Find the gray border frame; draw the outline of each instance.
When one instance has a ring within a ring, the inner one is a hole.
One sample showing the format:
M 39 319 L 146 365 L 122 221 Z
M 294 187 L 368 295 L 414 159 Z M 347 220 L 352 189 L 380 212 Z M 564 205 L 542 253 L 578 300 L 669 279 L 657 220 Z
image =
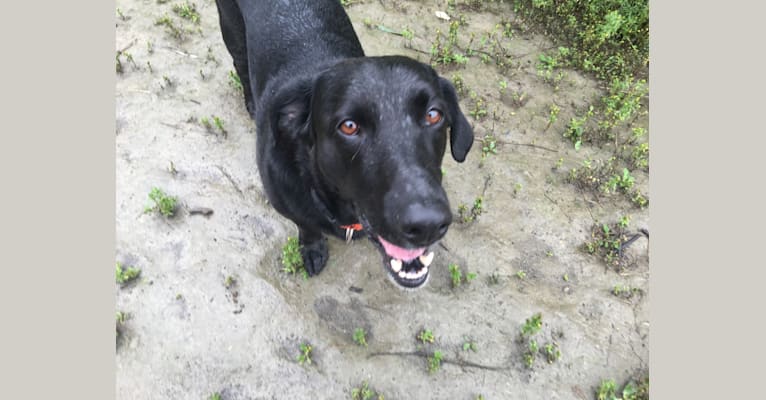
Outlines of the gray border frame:
M 113 276 L 115 199 L 114 164 L 115 107 L 114 86 L 115 6 L 113 2 L 56 2 L 41 4 L 34 2 L 6 2 L 0 11 L 5 17 L 0 32 L 4 59 L 0 81 L 2 101 L 2 143 L 0 147 L 0 181 L 3 189 L 0 198 L 0 243 L 3 271 L 0 277 L 0 353 L 2 397 L 12 399 L 109 399 L 115 396 L 114 280 Z

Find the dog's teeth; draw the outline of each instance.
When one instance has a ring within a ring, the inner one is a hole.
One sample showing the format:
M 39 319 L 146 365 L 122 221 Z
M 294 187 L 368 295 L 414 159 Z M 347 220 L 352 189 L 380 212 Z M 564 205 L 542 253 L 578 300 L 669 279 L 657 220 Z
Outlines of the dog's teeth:
M 406 278 L 412 280 L 417 279 L 418 277 L 418 273 L 414 272 L 410 272 L 406 273 Z
M 396 273 L 400 272 L 400 271 L 402 267 L 402 261 L 397 259 L 391 259 L 390 263 L 393 270 Z
M 398 274 L 399 277 L 403 278 L 407 278 L 407 273 L 403 271 L 399 271 Z
M 427 267 L 425 268 L 423 268 L 416 273 L 416 278 L 419 278 L 425 275 L 428 271 Z
M 432 262 L 434 257 L 434 254 L 435 253 L 431 252 L 426 255 L 421 255 L 419 258 L 420 262 L 424 265 L 422 266 L 428 267 L 431 263 Z

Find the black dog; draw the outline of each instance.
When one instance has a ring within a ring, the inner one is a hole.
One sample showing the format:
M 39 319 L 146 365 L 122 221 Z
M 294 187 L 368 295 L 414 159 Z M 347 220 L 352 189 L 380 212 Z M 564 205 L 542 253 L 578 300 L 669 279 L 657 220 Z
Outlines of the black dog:
M 441 183 L 441 163 L 445 151 L 448 127 L 452 156 L 459 162 L 463 161 L 473 142 L 473 131 L 459 107 L 454 87 L 427 65 L 403 56 L 366 57 L 347 15 L 338 0 L 280 0 L 266 1 L 244 0 L 217 0 L 223 38 L 244 88 L 246 107 L 257 123 L 257 163 L 265 191 L 274 208 L 297 225 L 304 264 L 310 275 L 318 274 L 327 262 L 328 254 L 325 233 L 349 240 L 366 234 L 383 251 L 386 270 L 403 287 L 418 287 L 426 282 L 433 255 L 427 248 L 444 236 L 452 220 L 452 213 Z

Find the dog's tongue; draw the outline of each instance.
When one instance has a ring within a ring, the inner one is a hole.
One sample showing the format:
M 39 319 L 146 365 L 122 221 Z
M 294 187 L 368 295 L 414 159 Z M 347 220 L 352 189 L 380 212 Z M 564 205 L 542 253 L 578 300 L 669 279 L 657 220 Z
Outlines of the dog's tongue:
M 377 237 L 383 246 L 386 254 L 395 259 L 406 261 L 410 261 L 421 255 L 425 252 L 426 248 L 408 249 L 402 248 L 395 245 L 385 240 L 381 237 Z

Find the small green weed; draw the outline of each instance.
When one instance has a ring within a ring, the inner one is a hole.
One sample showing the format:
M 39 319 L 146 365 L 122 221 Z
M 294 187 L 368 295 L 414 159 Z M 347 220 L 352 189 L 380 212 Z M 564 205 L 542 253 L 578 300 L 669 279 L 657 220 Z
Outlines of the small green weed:
M 286 244 L 282 247 L 282 258 L 283 272 L 294 275 L 297 273 L 301 273 L 304 279 L 308 279 L 308 273 L 303 264 L 303 259 L 300 250 L 301 247 L 297 238 L 293 237 L 288 237 Z
M 497 154 L 497 141 L 496 137 L 492 134 L 486 134 L 482 140 L 482 160 L 486 159 L 489 154 Z
M 551 104 L 549 108 L 549 116 L 548 123 L 546 129 L 556 122 L 558 118 L 558 115 L 560 111 L 560 107 L 559 107 L 555 104 Z
M 171 217 L 175 215 L 177 208 L 177 197 L 166 195 L 161 189 L 154 187 L 148 195 L 149 199 L 155 204 L 145 207 L 144 212 L 147 213 L 157 211 L 162 215 L 166 217 Z
M 524 270 L 518 270 L 516 274 L 517 278 L 521 279 L 522 280 L 526 278 L 527 274 Z
M 617 172 L 616 157 L 612 157 L 606 160 L 597 160 L 594 162 L 590 160 L 584 160 L 582 168 L 573 168 L 570 172 L 567 181 L 576 185 L 579 189 L 588 191 L 596 195 L 602 194 L 607 195 L 618 193 L 622 194 L 636 206 L 643 209 L 648 203 L 648 199 L 638 190 L 633 188 L 635 179 L 627 168 L 623 168 L 620 174 Z
M 626 285 L 615 285 L 611 292 L 614 296 L 625 299 L 629 300 L 637 296 L 643 296 L 643 290 L 639 288 Z
M 475 352 L 477 351 L 477 347 L 476 343 L 472 340 L 467 340 L 463 343 L 462 347 L 463 351 L 470 351 L 468 350 Z
M 613 224 L 594 224 L 591 230 L 591 240 L 587 242 L 583 245 L 583 249 L 588 253 L 599 257 L 609 266 L 619 269 L 624 269 L 633 264 L 633 261 L 623 253 L 623 247 L 632 240 L 628 237 L 627 224 L 621 221 Z
M 452 287 L 455 288 L 459 286 L 463 282 L 467 283 L 473 280 L 477 277 L 477 273 L 468 273 L 464 275 L 460 269 L 459 265 L 452 262 L 449 266 L 450 276 L 451 274 Z
M 221 400 L 221 396 L 220 393 L 216 393 L 218 392 L 211 394 L 208 399 L 209 400 Z
M 621 392 L 622 397 L 617 397 L 617 386 L 614 380 L 611 379 L 602 381 L 596 392 L 597 400 L 649 400 L 649 380 L 648 376 L 638 380 L 638 382 L 630 381 L 624 386 Z
M 469 115 L 470 115 L 476 120 L 481 120 L 485 118 L 488 114 L 488 110 L 486 104 L 486 102 L 483 97 L 478 96 L 478 94 L 472 91 L 470 94 L 470 97 L 473 103 L 473 108 L 469 111 Z
M 570 139 L 574 145 L 575 150 L 579 150 L 581 146 L 585 132 L 586 124 L 588 120 L 592 117 L 594 113 L 594 109 L 592 105 L 591 105 L 585 115 L 581 117 L 572 117 L 566 130 L 563 135 L 566 138 Z
M 553 343 L 549 343 L 545 344 L 544 348 L 544 352 L 546 359 L 548 363 L 552 363 L 558 360 L 561 356 L 561 352 L 558 345 L 559 344 Z
M 535 339 L 529 339 L 527 350 L 523 356 L 525 364 L 528 368 L 532 368 L 534 364 L 535 359 L 539 351 L 539 345 Z
M 461 74 L 460 73 L 456 73 L 452 75 L 452 82 L 458 96 L 463 96 L 465 93 L 466 89 L 464 81 Z
M 368 346 L 366 339 L 366 333 L 364 329 L 362 328 L 356 328 L 354 331 L 353 335 L 353 339 L 358 345 L 366 347 Z
M 190 21 L 195 24 L 199 24 L 200 20 L 200 15 L 196 8 L 196 5 L 187 1 L 182 4 L 177 4 L 172 7 L 173 11 L 181 17 Z
M 154 21 L 156 26 L 165 26 L 167 32 L 174 38 L 179 41 L 183 41 L 185 38 L 185 34 L 183 30 L 177 26 L 174 22 L 167 14 L 163 16 Z
M 443 35 L 439 29 L 436 30 L 436 37 L 431 48 L 431 58 L 430 62 L 432 66 L 436 66 L 441 65 L 445 66 L 466 64 L 468 59 L 466 56 L 455 52 L 457 45 L 457 39 L 460 22 L 457 20 L 451 22 L 448 35 L 443 43 L 442 39 Z
M 432 357 L 428 357 L 428 369 L 429 373 L 434 373 L 438 371 L 441 365 L 443 359 L 443 355 L 441 351 L 435 350 Z
M 474 221 L 482 214 L 484 210 L 483 203 L 483 196 L 478 196 L 475 200 L 471 209 L 468 209 L 467 205 L 463 204 L 459 205 L 458 210 L 458 217 L 461 223 L 468 223 Z
M 424 328 L 416 337 L 417 339 L 418 340 L 424 344 L 427 343 L 434 343 L 435 339 L 435 337 L 432 331 Z
M 376 392 L 369 388 L 368 382 L 364 381 L 360 388 L 354 388 L 351 390 L 352 400 L 369 400 L 374 398 L 377 400 L 384 400 L 384 396 Z
M 313 349 L 311 345 L 307 343 L 301 343 L 299 346 L 300 353 L 297 357 L 298 363 L 302 365 L 306 364 L 308 365 L 312 364 L 311 354 Z
M 229 83 L 236 91 L 241 92 L 243 91 L 243 86 L 240 78 L 236 72 L 230 69 L 229 74 Z
M 128 266 L 124 268 L 120 262 L 116 262 L 116 282 L 124 286 L 125 285 L 135 280 L 140 276 L 141 270 L 132 266 Z
M 122 325 L 130 318 L 130 314 L 121 311 L 117 311 L 116 314 L 116 322 L 118 325 Z
M 530 317 L 526 319 L 524 324 L 521 329 L 522 336 L 529 336 L 533 335 L 537 333 L 541 330 L 542 326 L 542 313 L 537 313 Z

